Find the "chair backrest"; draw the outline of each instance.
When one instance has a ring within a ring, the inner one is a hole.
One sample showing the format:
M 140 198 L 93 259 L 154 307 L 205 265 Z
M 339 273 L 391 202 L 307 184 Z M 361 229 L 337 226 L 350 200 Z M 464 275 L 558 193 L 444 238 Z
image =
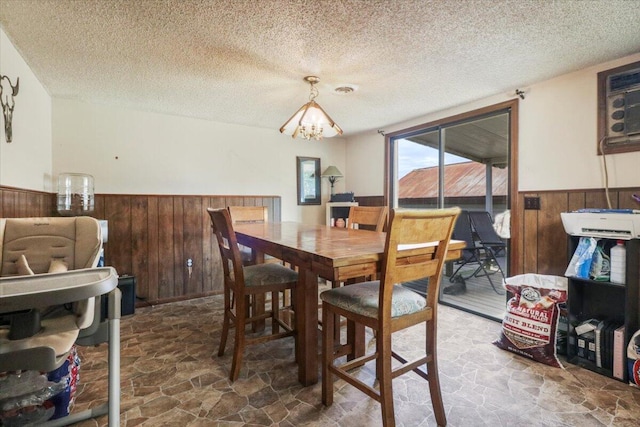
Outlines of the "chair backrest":
M 241 256 L 232 223 L 230 214 L 228 209 L 216 209 L 208 208 L 207 211 L 210 215 L 213 233 L 216 237 L 222 260 L 223 271 L 225 286 L 237 291 L 239 286 L 244 286 L 244 275 Z
M 35 274 L 48 273 L 52 260 L 62 261 L 68 270 L 91 268 L 97 265 L 102 245 L 102 238 L 100 225 L 98 221 L 91 217 L 51 217 L 47 218 L 16 218 L 0 219 L 0 276 L 18 275 L 17 262 L 21 255 L 25 255 L 29 267 Z
M 478 261 L 477 260 L 476 246 L 471 223 L 469 215 L 469 211 L 465 210 L 461 210 L 455 224 L 452 236 L 453 239 L 465 241 L 465 247 L 462 253 L 462 259 L 466 262 Z
M 228 208 L 231 218 L 232 223 L 240 223 L 263 222 L 268 222 L 268 210 L 266 206 L 229 206 Z
M 387 208 L 383 206 L 377 206 L 373 207 L 367 206 L 352 206 L 349 211 L 348 224 L 348 228 L 355 228 L 356 224 L 360 229 L 370 229 L 376 231 L 383 231 L 385 224 L 387 213 Z
M 462 240 L 466 243 L 465 248 L 466 249 L 463 253 L 464 257 L 468 251 L 476 247 L 475 240 L 473 236 L 473 229 L 471 226 L 471 218 L 469 218 L 469 211 L 465 210 L 461 210 L 457 220 L 456 219 L 456 224 L 453 228 L 453 234 L 451 238 L 457 240 Z
M 456 240 L 463 240 L 466 244 L 466 248 L 474 248 L 475 246 L 473 232 L 468 210 L 461 210 L 454 227 L 452 238 Z
M 483 211 L 469 211 L 469 217 L 475 231 L 482 245 L 503 245 L 504 243 L 493 227 L 493 221 L 489 212 Z
M 380 309 L 379 318 L 384 324 L 390 320 L 391 312 L 391 300 L 394 285 L 428 277 L 427 305 L 434 308 L 434 318 L 439 290 L 441 275 L 456 219 L 460 212 L 460 208 L 455 208 L 428 210 L 392 210 L 386 238 L 385 255 L 381 275 Z

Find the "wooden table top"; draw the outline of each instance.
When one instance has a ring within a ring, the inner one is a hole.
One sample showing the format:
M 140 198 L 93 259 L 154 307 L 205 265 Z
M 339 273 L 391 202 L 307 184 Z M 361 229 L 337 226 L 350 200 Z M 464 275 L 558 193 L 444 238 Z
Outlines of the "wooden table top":
M 281 251 L 288 248 L 306 254 L 315 261 L 334 268 L 362 263 L 379 261 L 384 253 L 386 233 L 364 230 L 359 230 L 312 224 L 305 224 L 294 222 L 268 222 L 264 223 L 253 223 L 237 224 L 233 226 L 239 243 L 281 259 Z M 449 254 L 447 258 L 451 260 L 459 258 L 461 250 L 466 246 L 463 241 L 451 241 L 449 248 Z

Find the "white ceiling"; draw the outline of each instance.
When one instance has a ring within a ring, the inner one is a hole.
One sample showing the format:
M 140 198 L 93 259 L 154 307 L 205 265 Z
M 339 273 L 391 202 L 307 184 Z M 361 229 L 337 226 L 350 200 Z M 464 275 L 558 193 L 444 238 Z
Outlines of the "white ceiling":
M 344 130 L 346 135 L 375 129 L 496 94 L 513 93 L 515 89 L 596 64 L 640 52 L 640 0 L 514 0 L 437 0 L 329 0 L 323 1 L 243 0 L 81 0 L 0 0 L 0 24 L 51 96 L 267 128 L 277 130 L 309 97 L 309 86 L 301 79 L 308 74 L 320 76 L 318 102 Z M 348 96 L 335 93 L 333 89 L 348 83 L 359 88 Z

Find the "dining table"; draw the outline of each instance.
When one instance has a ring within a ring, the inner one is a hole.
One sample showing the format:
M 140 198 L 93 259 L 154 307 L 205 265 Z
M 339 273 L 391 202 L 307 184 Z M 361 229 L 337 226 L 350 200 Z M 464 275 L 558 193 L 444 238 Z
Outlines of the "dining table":
M 353 229 L 295 222 L 235 223 L 234 229 L 238 243 L 255 251 L 260 259 L 266 254 L 279 259 L 296 267 L 298 271 L 298 282 L 294 294 L 295 319 L 298 338 L 296 358 L 298 365 L 298 380 L 304 387 L 318 382 L 318 278 L 336 282 L 344 282 L 363 279 L 364 277 L 373 276 L 380 271 L 385 247 L 386 232 Z M 460 258 L 465 242 L 451 240 L 446 260 L 454 260 Z M 361 339 L 356 339 L 354 352 L 364 352 L 364 332 Z

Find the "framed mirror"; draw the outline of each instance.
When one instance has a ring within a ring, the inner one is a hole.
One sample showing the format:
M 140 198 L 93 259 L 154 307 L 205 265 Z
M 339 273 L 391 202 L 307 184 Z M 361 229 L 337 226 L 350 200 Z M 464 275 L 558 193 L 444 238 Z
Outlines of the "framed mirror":
M 321 193 L 320 158 L 306 157 L 297 156 L 297 205 L 321 205 Z

